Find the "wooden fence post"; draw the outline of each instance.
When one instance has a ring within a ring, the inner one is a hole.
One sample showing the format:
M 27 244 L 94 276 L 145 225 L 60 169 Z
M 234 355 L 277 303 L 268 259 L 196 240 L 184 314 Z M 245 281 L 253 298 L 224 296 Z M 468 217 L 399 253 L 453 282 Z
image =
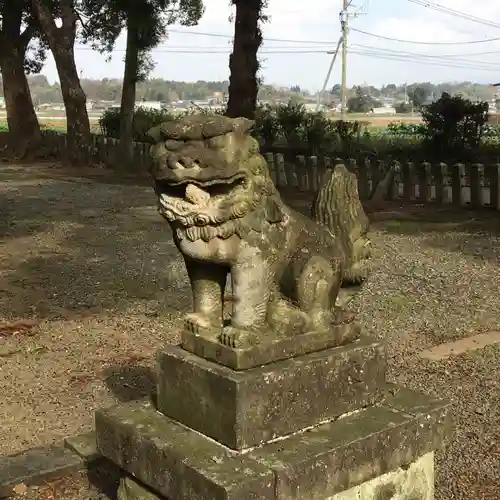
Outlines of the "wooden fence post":
M 485 168 L 485 175 L 489 181 L 490 203 L 491 208 L 496 210 L 500 210 L 500 164 L 493 164 L 495 165 L 490 165 Z
M 296 172 L 295 165 L 296 159 L 296 155 L 283 154 L 283 165 L 286 181 L 286 187 L 297 187 L 298 185 Z
M 418 184 L 419 188 L 418 201 L 424 203 L 430 201 L 430 188 L 429 190 L 431 175 L 430 163 L 426 162 L 422 162 L 418 168 Z
M 275 162 L 277 174 L 277 182 L 276 186 L 281 188 L 282 187 L 290 187 L 287 183 L 287 176 L 285 170 L 285 164 L 284 157 L 282 153 L 277 153 L 275 156 Z
M 470 203 L 471 207 L 476 209 L 483 207 L 483 189 L 482 185 L 483 169 L 483 165 L 478 163 L 476 164 L 468 165 L 468 172 L 470 191 Z
M 264 157 L 268 166 L 269 171 L 271 179 L 276 187 L 277 185 L 277 172 L 275 162 L 274 154 L 272 152 L 268 152 L 266 153 L 265 153 Z
M 296 156 L 295 168 L 295 172 L 297 180 L 297 187 L 299 190 L 306 191 L 308 188 L 307 169 L 306 160 L 303 155 Z
M 462 177 L 465 170 L 465 165 L 459 163 L 452 166 L 451 172 L 452 196 L 452 204 L 457 207 L 461 207 L 463 203 L 462 188 Z
M 414 179 L 414 166 L 412 162 L 405 162 L 401 167 L 402 171 L 403 193 L 403 201 L 409 202 L 413 200 L 415 194 Z
M 447 165 L 443 163 L 432 164 L 431 171 L 434 182 L 435 188 L 435 202 L 440 205 L 444 204 L 446 199 L 445 186 L 445 180 Z
M 371 166 L 369 158 L 365 158 L 361 163 L 358 170 L 359 174 L 358 181 L 358 193 L 361 200 L 368 200 L 370 196 L 370 178 L 369 180 Z
M 308 160 L 307 168 L 308 176 L 308 189 L 316 193 L 319 188 L 319 182 L 320 176 L 319 167 L 320 159 L 316 156 L 311 156 Z
M 387 194 L 387 199 L 391 201 L 400 198 L 399 190 L 399 186 L 401 182 L 401 165 L 398 161 L 394 160 L 389 167 L 394 169 L 392 177 L 392 182 L 388 189 Z

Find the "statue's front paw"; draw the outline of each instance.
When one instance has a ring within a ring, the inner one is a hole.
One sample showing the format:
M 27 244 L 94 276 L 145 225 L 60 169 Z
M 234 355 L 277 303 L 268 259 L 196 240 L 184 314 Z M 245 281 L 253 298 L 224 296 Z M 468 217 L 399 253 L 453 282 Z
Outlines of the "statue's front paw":
M 224 328 L 219 337 L 219 341 L 224 345 L 235 348 L 240 347 L 242 342 L 242 333 L 240 330 L 236 329 L 230 326 Z
M 188 313 L 185 318 L 185 329 L 195 335 L 201 335 L 204 333 L 212 332 L 216 325 L 212 318 L 206 316 L 199 313 Z
M 241 348 L 250 344 L 258 337 L 255 331 L 237 328 L 233 326 L 229 325 L 223 329 L 219 337 L 220 343 L 229 347 L 236 348 Z

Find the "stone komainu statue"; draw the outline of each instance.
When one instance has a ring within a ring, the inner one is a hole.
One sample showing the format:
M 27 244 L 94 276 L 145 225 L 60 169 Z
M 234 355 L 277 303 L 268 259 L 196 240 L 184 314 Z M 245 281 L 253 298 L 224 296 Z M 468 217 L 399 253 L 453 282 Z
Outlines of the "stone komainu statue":
M 310 331 L 327 332 L 332 326 L 343 321 L 343 316 L 335 304 L 341 286 L 360 283 L 365 279 L 368 242 L 366 238 L 367 220 L 358 198 L 355 178 L 342 166 L 337 166 L 319 192 L 314 205 L 313 219 L 299 214 L 284 204 L 271 179 L 265 159 L 260 155 L 258 143 L 250 134 L 253 122 L 244 118 L 233 119 L 222 116 L 190 116 L 181 120 L 163 123 L 149 132 L 155 143 L 151 150 L 155 162 L 151 170 L 159 203 L 159 211 L 171 226 L 175 243 L 184 258 L 192 289 L 194 311 L 186 317 L 186 327 L 194 333 L 216 332 L 221 343 L 234 347 L 242 347 L 277 332 L 283 335 L 296 335 Z M 222 312 L 226 280 L 230 274 L 232 282 L 233 310 L 229 325 L 223 326 Z M 339 344 L 350 342 L 352 338 L 341 338 Z

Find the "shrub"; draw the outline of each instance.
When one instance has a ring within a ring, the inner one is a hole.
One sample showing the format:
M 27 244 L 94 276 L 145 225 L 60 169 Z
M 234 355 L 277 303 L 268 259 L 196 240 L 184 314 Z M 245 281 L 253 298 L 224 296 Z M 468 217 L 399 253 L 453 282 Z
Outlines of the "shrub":
M 452 96 L 447 93 L 443 93 L 440 99 L 422 109 L 422 117 L 426 128 L 425 135 L 425 141 L 435 152 L 442 153 L 461 151 L 468 149 L 476 149 L 480 144 L 483 126 L 487 123 L 488 113 L 488 106 L 487 102 L 474 103 L 460 95 Z
M 223 115 L 227 112 L 225 108 L 219 108 L 215 109 L 209 108 L 203 108 L 196 106 L 192 106 L 191 108 L 187 108 L 185 112 L 180 114 L 180 116 L 193 115 Z
M 408 113 L 412 112 L 412 106 L 410 103 L 400 102 L 394 106 L 396 113 L 401 114 Z
M 339 142 L 340 137 L 337 133 L 335 122 L 326 118 L 324 114 L 320 112 L 316 112 L 314 113 L 307 113 L 302 126 L 303 133 L 302 134 L 304 140 L 311 150 L 312 154 L 318 154 L 325 149 L 332 146 L 337 142 Z
M 8 125 L 6 121 L 2 121 L 1 123 L 0 121 L 0 132 L 7 132 L 8 130 Z
M 259 106 L 257 110 L 254 130 L 253 133 L 254 137 L 262 141 L 264 146 L 270 148 L 276 144 L 280 137 L 281 131 L 280 123 L 273 109 L 269 105 Z
M 282 105 L 277 107 L 275 112 L 277 120 L 279 124 L 281 134 L 289 146 L 304 142 L 304 125 L 307 119 L 307 112 L 304 105 L 290 102 L 286 105 Z
M 423 137 L 426 133 L 426 128 L 424 124 L 418 123 L 419 124 L 396 122 L 388 123 L 387 130 L 388 133 L 394 136 L 406 137 L 411 136 L 419 136 Z
M 147 133 L 151 128 L 166 121 L 176 120 L 176 117 L 166 110 L 161 110 L 139 107 L 134 111 L 133 126 L 133 140 L 136 142 L 149 142 L 152 140 L 148 137 Z M 102 134 L 108 137 L 119 139 L 120 135 L 120 110 L 115 108 L 104 111 L 99 121 L 99 123 Z

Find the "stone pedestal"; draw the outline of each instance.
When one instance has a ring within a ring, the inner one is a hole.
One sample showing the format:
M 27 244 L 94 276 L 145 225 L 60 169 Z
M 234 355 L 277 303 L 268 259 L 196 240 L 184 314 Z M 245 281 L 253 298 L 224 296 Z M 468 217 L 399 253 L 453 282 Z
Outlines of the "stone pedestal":
M 156 401 L 139 401 L 96 412 L 97 445 L 100 452 L 122 468 L 125 473 L 119 491 L 120 500 L 131 500 L 163 498 L 171 500 L 305 500 L 392 499 L 433 500 L 433 451 L 442 447 L 450 431 L 452 420 L 450 404 L 385 383 L 386 361 L 384 343 L 364 338 L 342 347 L 328 347 L 328 342 L 315 339 L 315 345 L 322 345 L 322 350 L 312 352 L 306 348 L 287 360 L 283 354 L 291 346 L 272 346 L 278 361 L 270 361 L 269 353 L 254 346 L 252 353 L 217 351 L 213 339 L 189 337 L 183 341 L 184 347 L 169 347 L 158 355 L 158 388 Z M 198 355 L 207 352 L 206 360 Z M 261 366 L 255 366 L 258 359 L 263 362 Z

